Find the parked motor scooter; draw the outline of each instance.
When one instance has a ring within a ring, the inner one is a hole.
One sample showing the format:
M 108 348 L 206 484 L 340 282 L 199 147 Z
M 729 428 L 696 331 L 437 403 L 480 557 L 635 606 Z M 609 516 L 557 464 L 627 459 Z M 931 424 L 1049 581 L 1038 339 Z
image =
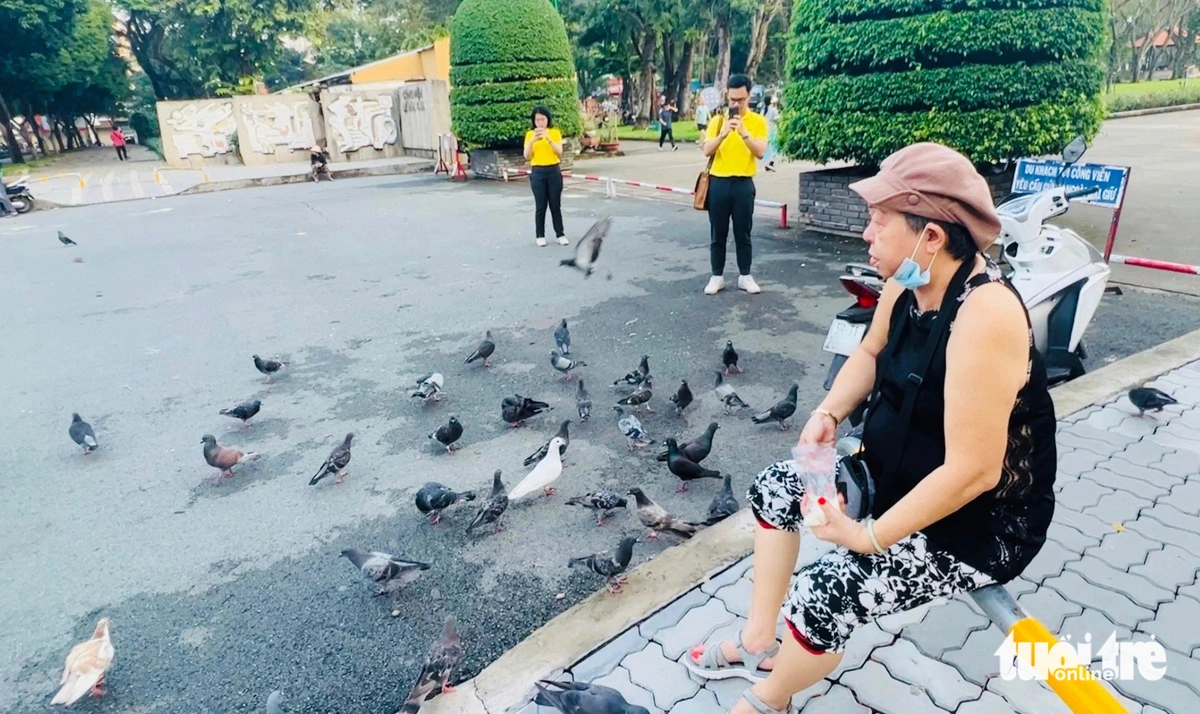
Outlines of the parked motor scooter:
M 25 179 L 21 178 L 11 184 L 5 185 L 5 192 L 10 202 L 12 203 L 18 214 L 23 214 L 32 210 L 35 206 L 33 197 L 25 183 Z

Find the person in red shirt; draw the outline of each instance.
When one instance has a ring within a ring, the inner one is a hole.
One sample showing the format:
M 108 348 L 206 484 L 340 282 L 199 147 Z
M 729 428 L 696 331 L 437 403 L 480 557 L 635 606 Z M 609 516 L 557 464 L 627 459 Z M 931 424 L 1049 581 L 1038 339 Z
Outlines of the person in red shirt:
M 118 127 L 114 127 L 110 135 L 110 139 L 116 151 L 119 160 L 123 161 L 127 160 L 126 138 Z

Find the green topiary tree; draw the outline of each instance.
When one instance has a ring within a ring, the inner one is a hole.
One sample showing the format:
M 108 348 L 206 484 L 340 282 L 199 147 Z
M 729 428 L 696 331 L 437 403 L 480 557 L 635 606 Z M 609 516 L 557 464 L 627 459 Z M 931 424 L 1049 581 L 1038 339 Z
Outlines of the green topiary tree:
M 783 151 L 790 156 L 817 161 L 846 160 L 875 165 L 892 152 L 918 140 L 938 141 L 953 147 L 980 163 L 1059 152 L 1078 132 L 1093 137 L 1104 115 L 1099 95 L 1104 82 L 1105 0 L 799 0 L 794 10 L 781 129 Z
M 496 148 L 520 145 L 528 127 L 531 108 L 540 104 L 550 109 L 563 136 L 577 136 L 581 130 L 576 89 L 575 69 L 564 23 L 548 0 L 464 0 L 455 13 L 451 25 L 451 111 L 454 132 L 465 145 Z

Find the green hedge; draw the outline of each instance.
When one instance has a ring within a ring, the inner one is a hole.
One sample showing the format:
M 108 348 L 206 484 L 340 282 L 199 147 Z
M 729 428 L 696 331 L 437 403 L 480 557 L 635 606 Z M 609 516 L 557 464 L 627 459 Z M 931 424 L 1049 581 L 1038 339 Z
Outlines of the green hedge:
M 1104 99 L 1109 112 L 1120 112 L 1141 109 L 1176 106 L 1188 104 L 1200 104 L 1200 82 L 1195 82 L 1188 85 L 1174 87 L 1165 91 L 1150 91 L 1143 93 L 1132 92 L 1128 93 L 1107 95 Z
M 1054 8 L 1077 8 L 1099 13 L 1103 7 L 1103 0 L 804 0 L 795 4 L 793 12 L 794 28 L 807 30 L 831 22 L 848 22 L 860 20 L 878 20 L 946 11 L 957 12 L 977 10 L 1032 10 Z
M 451 22 L 451 107 L 453 131 L 467 147 L 504 147 L 520 145 L 529 124 L 529 115 L 533 105 L 546 105 L 555 116 L 555 125 L 567 136 L 577 136 L 581 130 L 572 53 L 562 18 L 548 0 L 463 0 Z

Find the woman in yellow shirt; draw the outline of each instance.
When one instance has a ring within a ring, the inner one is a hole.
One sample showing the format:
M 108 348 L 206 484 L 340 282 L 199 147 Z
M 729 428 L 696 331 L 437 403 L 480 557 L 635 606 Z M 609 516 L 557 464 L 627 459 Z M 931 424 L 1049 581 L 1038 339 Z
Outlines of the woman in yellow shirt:
M 530 184 L 535 198 L 535 210 L 536 246 L 543 247 L 547 245 L 545 237 L 545 218 L 547 207 L 549 207 L 557 240 L 560 245 L 569 245 L 564 230 L 561 209 L 561 197 L 563 185 L 560 162 L 563 151 L 561 131 L 553 127 L 553 118 L 548 108 L 539 105 L 534 107 L 530 116 L 532 128 L 526 132 L 524 139 L 524 156 L 531 166 Z

